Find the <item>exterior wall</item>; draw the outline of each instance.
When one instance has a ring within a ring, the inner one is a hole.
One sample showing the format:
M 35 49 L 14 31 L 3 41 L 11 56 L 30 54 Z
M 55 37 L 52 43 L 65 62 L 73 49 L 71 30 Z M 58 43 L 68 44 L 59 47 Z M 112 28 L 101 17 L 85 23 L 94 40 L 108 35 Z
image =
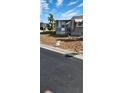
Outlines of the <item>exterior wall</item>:
M 57 20 L 57 21 L 56 34 L 59 35 L 66 35 L 66 24 L 68 20 Z
M 77 25 L 77 21 L 76 23 L 74 20 L 73 18 L 71 21 L 71 35 L 74 36 L 83 36 L 83 23 L 82 21 L 82 25 L 80 26 Z
M 47 27 L 45 26 L 48 24 L 44 23 L 40 23 L 40 29 L 43 33 L 43 31 L 48 31 Z
M 76 28 L 72 31 L 71 35 L 74 36 L 83 36 L 83 27 L 74 27 Z
M 58 35 L 62 35 L 66 34 L 65 31 L 62 31 L 61 28 L 56 28 L 56 34 Z
M 82 25 L 79 26 L 77 23 L 78 23 L 78 20 L 81 21 L 79 20 L 83 18 L 81 16 L 77 16 L 75 17 L 74 17 L 70 20 L 57 20 L 56 23 L 57 21 L 56 34 L 59 35 L 67 35 L 67 33 L 69 30 L 70 29 L 72 37 L 73 36 L 83 36 L 83 22 L 82 20 Z M 69 23 L 67 22 L 72 21 Z M 75 22 L 76 19 L 77 22 Z M 66 23 L 67 23 L 67 24 L 66 25 Z
M 71 31 L 75 30 L 74 29 L 74 20 L 71 20 Z

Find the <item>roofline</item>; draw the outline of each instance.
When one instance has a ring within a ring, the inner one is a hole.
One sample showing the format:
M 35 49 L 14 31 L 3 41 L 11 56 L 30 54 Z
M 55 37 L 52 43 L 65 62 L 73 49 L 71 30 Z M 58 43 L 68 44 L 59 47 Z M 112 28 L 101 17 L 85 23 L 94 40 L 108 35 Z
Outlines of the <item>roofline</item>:
M 54 20 L 57 21 L 70 21 L 71 19 L 67 20 Z

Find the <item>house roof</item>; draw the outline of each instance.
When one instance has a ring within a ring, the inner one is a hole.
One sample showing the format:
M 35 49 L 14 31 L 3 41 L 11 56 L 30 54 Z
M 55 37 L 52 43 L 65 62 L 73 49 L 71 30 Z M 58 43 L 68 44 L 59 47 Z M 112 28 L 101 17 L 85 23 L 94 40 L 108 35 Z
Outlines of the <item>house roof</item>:
M 83 15 L 78 15 L 80 16 L 74 16 L 70 19 L 58 20 L 54 20 L 57 21 L 71 21 L 73 19 L 83 19 Z
M 81 16 L 74 16 L 70 19 L 83 19 L 83 15 L 79 15 Z
M 71 21 L 69 20 L 55 20 L 58 21 Z
M 40 22 L 40 27 L 45 26 L 49 23 L 46 23 Z
M 40 22 L 40 24 L 47 24 L 49 23 Z

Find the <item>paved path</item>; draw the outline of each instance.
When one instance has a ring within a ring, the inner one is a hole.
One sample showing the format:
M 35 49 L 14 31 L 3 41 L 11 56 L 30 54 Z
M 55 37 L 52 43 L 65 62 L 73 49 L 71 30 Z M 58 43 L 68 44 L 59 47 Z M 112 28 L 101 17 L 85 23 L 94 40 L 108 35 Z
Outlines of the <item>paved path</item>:
M 41 89 L 40 93 L 44 93 L 45 90 L 49 90 L 53 92 L 54 93 L 83 93 L 82 90 L 83 85 L 82 87 L 83 79 L 82 81 L 83 75 L 82 76 L 83 72 L 83 64 L 82 60 L 81 60 L 71 57 L 68 58 L 61 54 L 51 51 L 50 51 L 46 49 L 40 48 L 40 61 L 41 59 L 40 66 L 40 89 Z

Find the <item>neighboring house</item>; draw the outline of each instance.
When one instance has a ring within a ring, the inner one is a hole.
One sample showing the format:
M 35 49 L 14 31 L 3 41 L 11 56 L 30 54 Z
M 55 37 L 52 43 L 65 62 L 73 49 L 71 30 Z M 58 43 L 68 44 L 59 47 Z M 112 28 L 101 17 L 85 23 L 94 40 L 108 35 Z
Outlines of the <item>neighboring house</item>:
M 47 27 L 47 23 L 40 22 L 40 28 L 41 32 L 46 31 L 48 31 Z
M 83 34 L 83 16 L 74 16 L 71 18 L 71 22 L 67 24 L 69 26 L 67 26 L 71 31 L 71 35 L 74 36 L 82 36 Z
M 72 20 L 56 20 L 56 34 L 59 35 L 67 35 L 69 32 L 71 36 L 83 36 L 83 16 L 82 15 L 80 16 L 74 16 L 70 19 Z
M 66 23 L 67 23 L 71 20 L 56 20 L 56 34 L 59 35 L 66 35 L 67 34 L 67 30 L 66 25 L 67 27 Z

